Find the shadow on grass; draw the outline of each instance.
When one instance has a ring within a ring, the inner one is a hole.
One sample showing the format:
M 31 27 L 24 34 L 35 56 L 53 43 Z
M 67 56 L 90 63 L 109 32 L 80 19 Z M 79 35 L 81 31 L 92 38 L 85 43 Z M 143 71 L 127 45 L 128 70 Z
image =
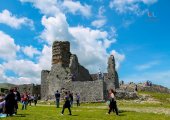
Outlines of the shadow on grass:
M 73 116 L 79 116 L 77 115 L 70 115 Z
M 25 117 L 30 114 L 18 114 L 12 117 Z

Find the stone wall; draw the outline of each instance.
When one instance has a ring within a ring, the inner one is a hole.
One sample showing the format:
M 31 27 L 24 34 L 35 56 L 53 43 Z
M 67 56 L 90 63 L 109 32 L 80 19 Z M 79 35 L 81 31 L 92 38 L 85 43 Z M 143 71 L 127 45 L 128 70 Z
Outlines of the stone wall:
M 48 93 L 49 85 L 48 79 L 47 79 L 50 72 L 51 71 L 46 70 L 42 70 L 41 73 L 41 97 L 42 99 L 46 99 L 48 94 L 46 93 Z
M 104 96 L 103 91 L 104 91 L 103 84 L 104 84 L 102 80 L 98 80 L 96 81 L 85 81 L 87 82 L 75 81 L 73 83 L 73 93 L 79 93 L 80 95 L 80 99 L 82 103 L 82 101 L 85 102 L 91 102 L 102 101 L 104 100 Z

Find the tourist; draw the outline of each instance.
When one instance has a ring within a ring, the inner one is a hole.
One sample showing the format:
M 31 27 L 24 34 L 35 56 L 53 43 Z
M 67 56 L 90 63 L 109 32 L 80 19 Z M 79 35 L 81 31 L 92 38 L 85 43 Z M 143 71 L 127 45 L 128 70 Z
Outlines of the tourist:
M 36 106 L 38 99 L 37 95 L 34 95 L 33 101 L 34 99 L 34 105 Z
M 66 91 L 65 93 L 65 102 L 63 106 L 62 114 L 61 115 L 65 114 L 64 113 L 65 108 L 68 108 L 70 114 L 68 115 L 72 115 L 71 112 L 71 108 L 69 107 L 71 107 L 68 93 Z
M 72 94 L 69 90 L 69 96 L 71 108 L 73 105 L 73 92 Z
M 60 92 L 59 94 L 58 89 L 55 94 L 56 102 L 56 107 L 59 108 L 60 96 Z
M 19 101 L 21 101 L 21 97 L 19 92 L 17 91 L 17 87 L 15 87 L 14 90 L 15 100 L 14 113 L 17 114 L 18 104 Z
M 2 93 L 0 96 L 0 114 L 3 113 L 4 113 L 5 108 L 5 104 L 4 95 Z
M 108 115 L 109 114 L 110 114 L 112 110 L 114 112 L 115 110 L 117 116 L 118 114 L 118 110 L 116 101 L 115 92 L 113 89 L 110 89 L 109 92 L 109 98 L 110 102 Z
M 77 107 L 80 106 L 80 96 L 77 92 L 76 95 Z
M 24 93 L 22 96 L 21 100 L 22 102 L 22 110 L 26 110 L 27 109 L 27 105 L 28 97 L 27 93 Z
M 33 97 L 30 93 L 28 96 L 28 102 L 29 106 L 31 106 L 31 102 L 32 103 L 34 98 Z
M 7 115 L 8 116 L 12 116 L 14 112 L 15 100 L 15 96 L 13 92 L 13 89 L 10 89 L 10 90 L 6 97 L 5 98 L 5 111 Z

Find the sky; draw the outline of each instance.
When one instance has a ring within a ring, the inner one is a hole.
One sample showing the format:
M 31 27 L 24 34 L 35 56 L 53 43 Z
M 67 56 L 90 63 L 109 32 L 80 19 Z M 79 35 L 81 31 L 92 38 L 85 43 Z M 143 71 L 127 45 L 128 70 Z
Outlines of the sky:
M 50 70 L 51 66 L 51 48 L 53 41 L 57 40 L 64 41 L 68 40 L 71 44 L 71 53 L 78 55 L 79 63 L 83 65 L 92 73 L 97 73 L 98 71 L 105 72 L 107 71 L 107 60 L 110 55 L 114 55 L 116 62 L 116 68 L 119 74 L 119 80 L 125 81 L 125 83 L 132 82 L 138 83 L 147 81 L 148 80 L 152 81 L 152 83 L 162 85 L 170 88 L 170 39 L 170 10 L 169 6 L 170 2 L 169 0 L 79 0 L 81 1 L 75 0 L 0 0 L 0 83 L 28 84 L 31 83 L 40 84 L 41 80 L 41 69 Z

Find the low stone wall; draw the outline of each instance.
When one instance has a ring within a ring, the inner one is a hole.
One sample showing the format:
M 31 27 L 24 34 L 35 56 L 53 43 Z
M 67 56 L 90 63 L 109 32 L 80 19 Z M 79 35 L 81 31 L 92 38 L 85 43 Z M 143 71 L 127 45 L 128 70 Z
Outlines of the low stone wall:
M 73 82 L 73 86 L 74 92 L 73 90 L 74 96 L 77 92 L 78 93 L 80 94 L 80 98 L 81 102 L 95 102 L 102 101 L 104 100 L 103 89 L 103 82 L 102 80 L 99 80 L 95 81 L 88 81 L 84 82 L 76 81 Z
M 116 99 L 126 99 L 127 100 L 132 99 L 130 100 L 134 99 L 138 99 L 139 98 L 137 94 L 137 92 L 132 92 L 121 90 L 117 90 L 116 93 Z

